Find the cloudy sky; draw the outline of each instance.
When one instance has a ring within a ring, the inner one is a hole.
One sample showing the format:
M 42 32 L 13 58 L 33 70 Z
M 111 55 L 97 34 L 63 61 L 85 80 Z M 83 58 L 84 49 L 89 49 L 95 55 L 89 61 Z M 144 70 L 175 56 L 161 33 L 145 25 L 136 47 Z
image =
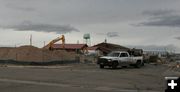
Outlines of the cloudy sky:
M 105 37 L 107 40 L 107 42 L 119 44 L 124 46 L 139 47 L 145 48 L 154 47 L 149 49 L 169 49 L 177 51 L 175 52 L 180 52 L 180 6 L 180 0 L 0 0 L 0 46 L 11 46 L 29 44 L 29 38 L 32 33 L 33 39 L 33 45 L 40 47 L 44 46 L 44 40 L 47 44 L 51 40 L 63 34 L 65 35 L 66 39 L 66 43 L 75 43 L 79 40 L 80 44 L 84 42 L 83 38 L 83 34 L 90 33 L 91 37 L 91 45 L 93 45 L 104 41 Z

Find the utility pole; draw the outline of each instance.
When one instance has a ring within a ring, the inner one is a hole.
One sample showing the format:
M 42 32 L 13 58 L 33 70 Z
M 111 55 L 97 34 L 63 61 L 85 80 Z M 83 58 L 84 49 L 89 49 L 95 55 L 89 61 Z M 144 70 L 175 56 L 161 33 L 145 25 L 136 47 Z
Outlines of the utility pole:
M 32 33 L 30 36 L 30 46 L 32 46 Z
M 105 37 L 104 43 L 107 43 L 107 39 Z

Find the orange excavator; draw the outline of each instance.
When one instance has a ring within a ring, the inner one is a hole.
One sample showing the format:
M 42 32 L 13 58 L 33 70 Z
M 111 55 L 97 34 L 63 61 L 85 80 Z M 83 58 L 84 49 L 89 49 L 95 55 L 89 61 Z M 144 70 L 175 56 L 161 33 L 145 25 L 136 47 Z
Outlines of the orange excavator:
M 49 50 L 53 50 L 53 44 L 61 40 L 62 40 L 62 46 L 64 50 L 65 46 L 64 48 L 65 42 L 65 36 L 63 34 L 62 36 L 55 39 L 49 42 L 48 47 L 49 45 Z

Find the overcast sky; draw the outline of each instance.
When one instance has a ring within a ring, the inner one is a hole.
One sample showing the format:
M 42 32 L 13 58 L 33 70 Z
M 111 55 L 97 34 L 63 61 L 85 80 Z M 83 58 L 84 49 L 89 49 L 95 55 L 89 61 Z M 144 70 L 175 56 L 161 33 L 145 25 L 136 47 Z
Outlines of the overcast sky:
M 175 50 L 176 52 L 180 52 L 180 6 L 180 0 L 0 0 L 0 38 L 0 46 L 11 46 L 29 44 L 29 38 L 32 33 L 33 37 L 33 45 L 40 47 L 42 47 L 44 40 L 47 44 L 51 40 L 63 34 L 65 35 L 66 39 L 66 43 L 75 43 L 79 40 L 80 43 L 83 43 L 83 35 L 86 33 L 90 33 L 91 37 L 91 45 L 93 45 L 104 41 L 105 37 L 107 40 L 107 42 L 118 44 L 125 46 L 138 47 L 148 48 L 150 46 L 155 48 L 153 49 L 163 49 L 165 48 Z

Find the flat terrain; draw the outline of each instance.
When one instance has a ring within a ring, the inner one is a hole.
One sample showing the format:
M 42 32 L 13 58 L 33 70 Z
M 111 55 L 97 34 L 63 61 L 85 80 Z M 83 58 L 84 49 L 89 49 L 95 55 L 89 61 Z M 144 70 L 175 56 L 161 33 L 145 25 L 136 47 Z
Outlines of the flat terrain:
M 92 64 L 70 64 L 68 65 L 45 66 L 14 66 L 0 67 L 0 92 L 163 92 L 163 91 L 165 87 L 165 82 L 164 77 L 167 76 L 180 76 L 180 73 L 168 68 L 167 65 L 157 65 L 145 64 L 145 66 L 139 69 L 131 67 L 115 69 L 116 70 L 105 68 L 107 69 L 99 69 L 98 65 Z

